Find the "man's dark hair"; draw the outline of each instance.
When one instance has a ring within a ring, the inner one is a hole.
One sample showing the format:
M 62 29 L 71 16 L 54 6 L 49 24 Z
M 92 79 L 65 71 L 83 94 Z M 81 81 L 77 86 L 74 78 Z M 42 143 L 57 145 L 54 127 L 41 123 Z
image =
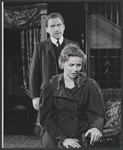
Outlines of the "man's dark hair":
M 48 25 L 48 23 L 49 19 L 60 18 L 63 24 L 64 24 L 64 20 L 62 16 L 58 13 L 54 12 L 56 13 L 52 13 L 48 15 L 45 23 L 45 27 L 49 26 Z

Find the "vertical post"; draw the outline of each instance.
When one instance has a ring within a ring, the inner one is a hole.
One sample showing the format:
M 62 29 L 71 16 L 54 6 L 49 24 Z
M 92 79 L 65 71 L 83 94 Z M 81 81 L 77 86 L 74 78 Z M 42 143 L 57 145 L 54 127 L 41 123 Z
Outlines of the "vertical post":
M 113 21 L 113 6 L 112 1 L 110 6 L 111 8 L 111 15 L 110 18 L 111 16 L 111 21 Z
M 119 14 L 118 3 L 116 3 L 116 22 L 118 26 L 119 24 Z
M 43 41 L 47 39 L 47 34 L 45 28 L 46 15 L 41 15 L 41 41 Z
M 105 1 L 105 13 L 104 11 L 105 15 L 105 18 L 107 18 L 107 3 Z
M 45 7 L 46 8 L 42 9 L 40 13 L 41 17 L 41 37 L 40 41 L 43 41 L 47 39 L 47 34 L 45 28 L 45 23 L 47 15 L 47 8 Z
M 84 52 L 84 35 L 82 33 L 82 41 L 81 39 L 82 43 L 82 49 Z
M 85 45 L 85 52 L 87 56 L 86 67 L 87 76 L 88 75 L 90 75 L 89 71 L 90 73 L 90 65 L 89 67 L 90 63 L 89 59 L 90 59 L 88 55 L 88 3 L 86 3 L 84 4 L 85 8 L 86 16 L 85 22 L 86 26 L 86 32 Z
M 99 14 L 101 14 L 101 3 L 99 3 Z

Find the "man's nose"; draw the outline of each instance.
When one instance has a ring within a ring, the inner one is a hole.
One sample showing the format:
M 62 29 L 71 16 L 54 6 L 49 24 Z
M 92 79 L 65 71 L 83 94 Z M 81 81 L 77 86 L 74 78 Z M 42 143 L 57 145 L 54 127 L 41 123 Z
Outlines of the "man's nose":
M 56 24 L 55 29 L 56 30 L 60 29 L 59 28 Z

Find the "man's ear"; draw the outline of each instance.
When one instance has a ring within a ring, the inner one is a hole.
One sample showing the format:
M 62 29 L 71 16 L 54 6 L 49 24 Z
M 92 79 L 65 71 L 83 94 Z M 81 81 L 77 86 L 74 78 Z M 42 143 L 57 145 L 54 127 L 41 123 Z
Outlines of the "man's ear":
M 63 23 L 64 29 L 65 31 L 65 25 Z
M 49 28 L 45 27 L 46 32 L 49 33 L 48 30 L 48 29 Z

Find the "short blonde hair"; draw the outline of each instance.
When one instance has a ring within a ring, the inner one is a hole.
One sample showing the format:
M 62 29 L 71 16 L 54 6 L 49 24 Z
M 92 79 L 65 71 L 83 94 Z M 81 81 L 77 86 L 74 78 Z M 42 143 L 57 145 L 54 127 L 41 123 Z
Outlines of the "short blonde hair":
M 59 66 L 62 70 L 63 69 L 62 64 L 63 63 L 66 61 L 68 61 L 69 57 L 72 56 L 76 56 L 82 58 L 82 63 L 85 63 L 87 58 L 87 57 L 81 49 L 76 45 L 72 43 L 71 43 L 67 45 L 66 45 L 62 51 L 61 52 L 59 58 Z

